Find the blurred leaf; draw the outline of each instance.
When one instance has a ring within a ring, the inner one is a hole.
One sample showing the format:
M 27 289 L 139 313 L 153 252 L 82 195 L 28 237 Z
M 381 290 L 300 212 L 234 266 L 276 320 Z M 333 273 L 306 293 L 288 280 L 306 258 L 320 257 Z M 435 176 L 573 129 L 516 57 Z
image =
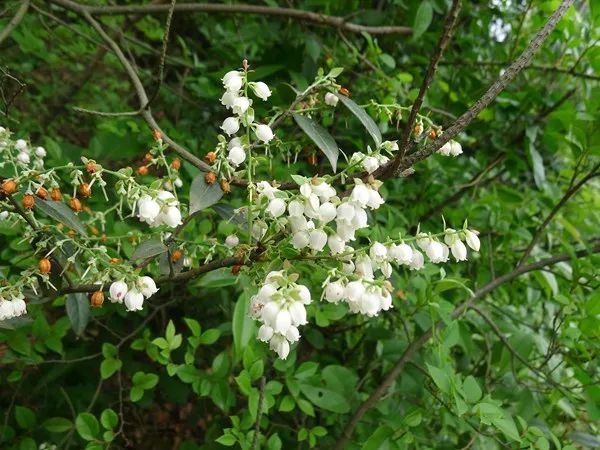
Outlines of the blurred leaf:
M 89 321 L 90 315 L 90 305 L 86 294 L 80 293 L 67 294 L 65 303 L 66 307 L 67 315 L 71 323 L 72 328 L 77 335 L 82 335 Z
M 340 100 L 359 120 L 371 136 L 375 142 L 376 147 L 378 148 L 382 142 L 382 138 L 381 133 L 377 125 L 371 117 L 367 114 L 365 110 L 358 105 L 352 100 L 348 97 L 342 94 L 336 93 L 337 96 Z
M 218 183 L 207 184 L 205 180 L 205 174 L 202 173 L 195 177 L 190 188 L 190 198 L 189 215 L 193 214 L 196 212 L 204 209 L 215 204 L 220 200 L 224 193 Z
M 167 252 L 167 247 L 159 240 L 155 239 L 151 239 L 142 242 L 137 246 L 129 260 L 134 261 L 141 259 L 151 258 L 157 255 Z
M 50 200 L 44 200 L 38 199 L 35 203 L 36 208 L 37 208 L 53 219 L 57 222 L 66 226 L 74 230 L 84 236 L 88 235 L 84 226 L 72 210 L 65 204 L 61 202 L 57 202 Z
M 299 126 L 304 131 L 326 156 L 330 163 L 334 172 L 336 172 L 339 153 L 339 149 L 334 139 L 327 130 L 326 130 L 310 118 L 299 114 L 293 114 L 294 119 Z

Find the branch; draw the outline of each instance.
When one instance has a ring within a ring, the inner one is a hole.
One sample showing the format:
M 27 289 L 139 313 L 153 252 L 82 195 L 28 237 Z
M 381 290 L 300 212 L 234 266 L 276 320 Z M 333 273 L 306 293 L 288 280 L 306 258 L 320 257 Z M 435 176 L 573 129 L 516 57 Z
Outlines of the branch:
M 20 23 L 24 17 L 30 5 L 30 0 L 23 0 L 19 8 L 13 18 L 8 23 L 5 28 L 0 31 L 0 44 L 9 36 Z
M 346 448 L 354 429 L 362 418 L 377 402 L 394 382 L 415 353 L 419 351 L 429 340 L 434 332 L 431 326 L 427 331 L 410 343 L 394 366 L 386 375 L 380 384 L 366 401 L 361 404 L 344 429 L 342 435 L 335 445 L 334 450 L 342 450 Z M 571 254 L 563 254 L 541 260 L 526 266 L 521 266 L 495 279 L 474 293 L 472 297 L 454 309 L 451 318 L 457 318 L 488 294 L 500 286 L 511 281 L 523 274 L 565 261 L 571 260 L 573 256 L 580 257 L 586 256 L 600 252 L 600 244 L 596 244 L 589 250 L 584 249 Z M 435 325 L 436 329 L 442 329 L 446 324 L 442 321 L 438 321 Z
M 83 17 L 96 31 L 116 55 L 129 77 L 137 94 L 140 106 L 139 113 L 149 126 L 152 129 L 160 132 L 164 141 L 178 154 L 184 159 L 201 170 L 205 171 L 209 171 L 210 167 L 204 162 L 186 149 L 171 139 L 159 126 L 152 114 L 149 108 L 143 109 L 149 102 L 149 98 L 137 72 L 120 47 L 105 31 L 98 21 L 93 18 L 87 6 L 81 5 L 70 0 L 49 0 L 52 2 L 77 13 Z
M 176 12 L 194 12 L 236 14 L 249 14 L 289 18 L 304 22 L 328 26 L 347 31 L 358 33 L 366 32 L 372 34 L 401 34 L 405 35 L 412 34 L 412 28 L 404 26 L 368 26 L 347 22 L 344 17 L 331 16 L 303 10 L 289 8 L 261 6 L 257 5 L 231 4 L 185 3 L 180 3 L 175 8 Z M 116 15 L 145 13 L 150 14 L 161 14 L 169 11 L 170 5 L 164 4 L 156 4 L 154 5 L 130 5 L 108 6 L 83 6 L 88 12 L 94 15 Z
M 398 162 L 394 160 L 381 167 L 375 172 L 374 176 L 385 174 L 384 178 L 396 175 L 428 157 L 457 135 L 469 125 L 475 117 L 495 99 L 498 94 L 504 90 L 507 86 L 528 64 L 569 7 L 573 4 L 574 0 L 563 0 L 560 5 L 522 53 L 489 88 L 485 94 L 478 100 L 462 115 L 439 137 L 415 153 L 404 157 Z M 396 168 L 393 174 L 389 169 L 393 164 Z
M 396 169 L 407 150 L 410 145 L 410 139 L 417 117 L 417 115 L 421 107 L 426 93 L 430 85 L 444 51 L 450 41 L 454 30 L 461 4 L 459 0 L 453 0 L 450 10 L 446 18 L 443 31 L 438 42 L 437 47 L 431 59 L 425 76 L 423 80 L 418 94 L 412 106 L 408 120 L 404 129 L 398 154 L 391 165 L 389 170 L 393 173 Z
M 597 164 L 590 172 L 577 183 L 568 189 L 558 203 L 557 203 L 538 228 L 534 236 L 519 261 L 518 266 L 521 266 L 528 258 L 546 228 L 559 211 L 580 188 L 584 186 L 586 182 L 595 177 L 600 175 L 599 168 L 600 170 L 600 164 Z

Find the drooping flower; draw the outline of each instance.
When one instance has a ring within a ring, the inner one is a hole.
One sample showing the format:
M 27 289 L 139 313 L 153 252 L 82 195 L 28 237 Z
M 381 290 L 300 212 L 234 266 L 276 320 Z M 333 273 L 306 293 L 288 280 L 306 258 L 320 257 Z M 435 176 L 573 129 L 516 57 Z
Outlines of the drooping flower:
M 260 98 L 264 101 L 266 101 L 271 95 L 272 94 L 267 84 L 263 82 L 254 82 L 250 84 L 256 96 Z
M 258 124 L 255 129 L 255 133 L 257 138 L 261 141 L 265 143 L 269 142 L 273 139 L 274 135 L 271 129 L 268 125 L 262 124 Z

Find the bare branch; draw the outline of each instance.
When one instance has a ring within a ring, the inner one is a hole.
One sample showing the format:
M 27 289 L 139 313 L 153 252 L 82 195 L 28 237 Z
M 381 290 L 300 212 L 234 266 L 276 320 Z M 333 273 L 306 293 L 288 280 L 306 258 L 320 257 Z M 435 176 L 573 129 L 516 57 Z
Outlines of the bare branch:
M 443 31 L 440 37 L 435 51 L 431 59 L 425 76 L 423 80 L 418 94 L 412 106 L 409 117 L 403 132 L 398 154 L 390 166 L 389 171 L 393 174 L 410 145 L 410 138 L 415 125 L 418 113 L 423 103 L 424 98 L 433 78 L 444 51 L 451 39 L 457 20 L 461 4 L 459 0 L 453 0 L 450 10 L 446 18 Z
M 386 375 L 382 381 L 368 399 L 364 401 L 349 421 L 334 448 L 336 450 L 342 450 L 346 448 L 354 429 L 363 417 L 387 391 L 412 357 L 416 353 L 428 342 L 434 332 L 431 326 L 427 331 L 410 343 L 394 366 Z M 541 269 L 573 258 L 573 254 L 563 254 L 544 259 L 529 265 L 521 266 L 497 278 L 478 290 L 467 300 L 454 309 L 451 318 L 457 318 L 488 294 L 500 286 L 513 280 L 523 274 Z M 576 257 L 588 256 L 600 252 L 600 244 L 596 244 L 589 250 L 580 250 L 575 253 Z M 438 321 L 435 325 L 436 329 L 442 329 L 446 324 L 442 321 Z
M 486 93 L 478 100 L 462 115 L 440 136 L 417 152 L 403 157 L 399 162 L 391 161 L 376 172 L 375 176 L 385 174 L 384 178 L 393 176 L 421 161 L 428 157 L 457 135 L 468 126 L 477 115 L 495 99 L 498 94 L 504 90 L 507 86 L 529 63 L 542 44 L 575 0 L 563 0 L 560 5 L 550 17 L 543 27 L 532 40 L 529 45 L 523 52 L 504 72 L 488 89 Z M 392 173 L 388 168 L 394 164 L 396 170 Z
M 0 44 L 9 36 L 20 23 L 24 17 L 30 5 L 30 0 L 22 0 L 21 4 L 19 8 L 16 13 L 6 26 L 0 32 Z
M 412 33 L 412 28 L 404 26 L 368 26 L 347 22 L 345 18 L 321 14 L 309 11 L 289 8 L 261 6 L 257 5 L 231 4 L 187 3 L 181 3 L 176 6 L 175 11 L 180 12 L 193 12 L 235 14 L 249 14 L 280 17 L 293 19 L 304 22 L 328 26 L 347 31 L 358 33 L 366 32 L 372 34 L 400 34 L 407 35 Z M 152 5 L 130 5 L 108 6 L 85 6 L 84 8 L 93 15 L 116 15 L 145 13 L 150 14 L 161 14 L 169 11 L 170 5 L 162 4 L 154 4 Z

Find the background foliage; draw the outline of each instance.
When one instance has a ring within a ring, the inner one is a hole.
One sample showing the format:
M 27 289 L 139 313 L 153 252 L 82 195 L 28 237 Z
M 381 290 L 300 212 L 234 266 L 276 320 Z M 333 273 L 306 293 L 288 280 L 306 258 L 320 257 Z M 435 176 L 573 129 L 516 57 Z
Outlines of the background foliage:
M 255 337 L 255 326 L 247 316 L 248 300 L 256 288 L 248 276 L 223 269 L 183 284 L 164 285 L 142 313 L 127 313 L 111 304 L 90 312 L 84 293 L 70 299 L 82 308 L 76 317 L 65 314 L 65 296 L 29 304 L 29 320 L 14 326 L 0 323 L 0 447 L 25 450 L 47 443 L 63 448 L 211 449 L 232 446 L 244 448 L 333 448 L 351 414 L 377 387 L 408 345 L 439 319 L 446 325 L 413 357 L 378 404 L 363 416 L 346 448 L 381 449 L 426 448 L 600 448 L 600 402 L 598 257 L 572 258 L 544 270 L 531 272 L 493 290 L 473 308 L 453 318 L 451 311 L 496 277 L 514 270 L 540 226 L 566 192 L 599 162 L 599 7 L 592 1 L 575 3 L 528 68 L 459 136 L 466 154 L 456 159 L 434 156 L 417 165 L 415 175 L 385 182 L 386 207 L 378 211 L 364 237 L 378 238 L 423 227 L 441 228 L 442 214 L 449 225 L 460 228 L 465 217 L 481 232 L 482 250 L 465 264 L 393 274 L 394 310 L 371 319 L 346 314 L 345 306 L 315 303 L 301 343 L 285 362 L 278 360 Z M 247 57 L 256 74 L 274 89 L 271 105 L 285 109 L 294 96 L 288 84 L 303 90 L 321 68 L 345 67 L 339 79 L 357 103 L 412 104 L 441 30 L 449 4 L 441 0 L 376 2 L 301 0 L 280 4 L 342 17 L 368 25 L 406 25 L 414 28 L 414 35 L 370 35 L 311 25 L 291 19 L 245 14 L 174 13 L 164 82 L 152 110 L 170 136 L 200 157 L 213 148 L 225 111 L 219 103 L 222 75 Z M 145 123 L 137 117 L 102 117 L 77 111 L 73 107 L 115 112 L 137 109 L 137 100 L 120 63 L 85 21 L 55 3 L 33 0 L 20 24 L 0 46 L 2 124 L 48 148 L 48 166 L 91 157 L 108 167 L 140 166 L 151 139 Z M 464 2 L 456 31 L 425 100 L 425 110 L 437 123 L 448 124 L 468 108 L 528 43 L 559 3 L 555 1 Z M 598 180 L 592 178 L 572 195 L 544 227 L 528 261 L 595 246 L 600 220 Z M 165 15 L 102 16 L 101 23 L 133 59 L 149 92 L 156 86 Z M 18 230 L 0 224 L 0 275 L 8 280 L 38 263 Z M 309 163 L 315 150 L 290 119 L 277 135 L 297 144 L 288 150 L 299 155 L 295 163 L 275 166 L 273 177 L 284 181 L 290 172 L 312 176 L 328 164 L 320 153 L 316 166 Z M 196 245 L 216 236 L 220 241 L 237 228 L 209 209 L 185 230 L 183 252 L 197 260 L 201 257 Z M 346 153 L 364 150 L 371 138 L 356 120 L 339 109 L 322 120 Z M 134 222 L 108 223 L 113 235 L 124 235 L 119 256 L 128 258 L 147 229 Z M 296 268 L 312 284 L 315 297 L 324 276 L 313 265 L 298 264 Z M 370 108 L 387 140 L 398 139 L 401 128 Z M 22 2 L 10 0 L 0 6 L 0 29 L 6 26 Z M 185 162 L 180 172 L 187 186 L 199 171 Z M 512 27 L 503 40 L 489 29 L 500 25 Z M 94 210 L 107 207 L 99 195 L 86 203 Z M 230 202 L 242 202 L 243 195 L 233 193 Z M 262 434 L 253 445 L 255 428 Z

